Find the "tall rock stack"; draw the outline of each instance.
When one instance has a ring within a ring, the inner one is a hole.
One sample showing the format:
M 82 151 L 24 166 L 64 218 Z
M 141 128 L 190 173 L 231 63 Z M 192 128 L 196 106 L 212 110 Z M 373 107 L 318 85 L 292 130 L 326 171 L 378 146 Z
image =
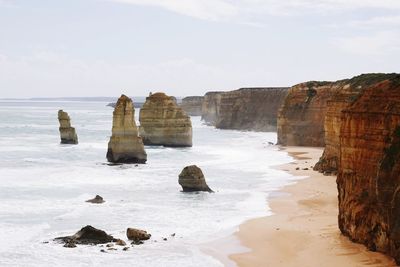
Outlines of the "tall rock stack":
M 112 135 L 108 144 L 108 149 L 106 157 L 109 162 L 118 163 L 145 163 L 147 159 L 147 155 L 144 149 L 142 138 L 138 136 L 138 129 L 135 122 L 134 115 L 134 108 L 132 100 L 128 97 L 124 95 L 121 95 L 116 104 L 113 114 L 113 120 Z
M 69 117 L 68 113 L 63 111 L 64 110 L 59 110 L 58 113 L 58 118 L 60 126 L 59 128 L 61 141 L 61 144 L 78 144 L 78 138 L 74 127 L 71 127 L 70 117 Z
M 208 92 L 204 95 L 203 104 L 202 102 L 201 120 L 202 120 L 208 125 L 210 125 L 215 126 L 219 114 L 219 110 L 221 101 L 221 96 L 223 92 Z
M 339 206 L 339 227 L 343 234 L 349 237 L 353 241 L 365 244 L 369 249 L 386 253 L 394 257 L 397 263 L 400 264 L 400 75 L 395 75 L 389 79 L 366 88 L 360 97 L 351 105 L 342 112 L 342 117 L 340 135 L 339 173 L 337 179 Z
M 173 98 L 163 93 L 155 93 L 146 98 L 146 102 L 145 103 L 140 111 L 139 122 L 140 120 L 140 135 L 143 139 L 144 144 L 149 145 L 160 145 L 174 147 L 188 147 L 192 146 L 192 126 L 190 118 L 176 103 Z

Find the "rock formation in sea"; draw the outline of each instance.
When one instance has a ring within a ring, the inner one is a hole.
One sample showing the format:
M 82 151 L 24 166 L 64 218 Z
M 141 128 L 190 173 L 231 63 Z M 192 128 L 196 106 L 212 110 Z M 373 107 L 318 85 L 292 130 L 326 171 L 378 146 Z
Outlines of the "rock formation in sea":
M 386 253 L 394 257 L 397 263 L 400 264 L 400 135 L 400 75 L 395 75 L 384 81 L 363 89 L 363 93 L 350 105 L 342 111 L 342 119 L 340 127 L 340 138 L 339 171 L 337 179 L 339 206 L 339 215 L 338 219 L 341 232 L 352 240 L 366 245 L 369 249 Z
M 278 110 L 282 104 L 288 92 L 289 88 L 240 88 L 242 89 L 222 93 L 220 96 L 218 114 L 216 115 L 215 124 L 216 128 L 225 129 L 249 130 L 260 131 L 277 131 L 277 116 Z
M 219 109 L 220 105 L 221 95 L 224 92 L 207 92 L 204 96 L 201 113 L 201 120 L 202 120 L 208 125 L 215 126 L 219 113 Z
M 126 234 L 128 239 L 130 240 L 137 241 L 147 240 L 151 238 L 151 234 L 147 233 L 147 231 L 134 228 L 127 228 Z
M 189 96 L 184 98 L 183 98 L 181 103 L 180 106 L 188 115 L 193 116 L 201 116 L 202 109 L 202 105 L 204 97 L 202 96 Z
M 145 163 L 147 159 L 147 155 L 144 149 L 142 139 L 138 134 L 138 129 L 134 117 L 134 108 L 132 100 L 128 97 L 122 94 L 118 100 L 113 113 L 113 118 L 112 135 L 108 144 L 108 149 L 106 157 L 109 162 L 118 163 Z
M 70 117 L 69 117 L 68 113 L 63 111 L 64 110 L 59 110 L 58 113 L 58 118 L 60 126 L 59 128 L 61 141 L 62 144 L 78 144 L 78 138 L 74 127 L 71 127 Z
M 278 132 L 278 144 L 290 146 L 308 146 L 321 147 L 325 145 L 324 130 L 324 124 L 327 107 L 327 103 L 340 87 L 331 82 L 321 82 L 311 81 L 296 85 L 291 88 L 278 113 L 278 120 L 277 124 Z
M 56 241 L 60 241 L 64 243 L 65 243 L 64 247 L 76 247 L 77 244 L 88 245 L 95 245 L 118 241 L 114 237 L 99 229 L 97 229 L 89 225 L 87 225 L 80 230 L 72 236 L 68 236 L 55 238 Z
M 340 146 L 340 135 L 342 111 L 351 106 L 360 96 L 364 91 L 364 89 L 369 87 L 384 80 L 390 79 L 396 76 L 395 74 L 386 74 L 372 73 L 370 74 L 364 74 L 348 79 L 335 82 L 335 85 L 338 89 L 327 102 L 326 113 L 324 125 L 325 139 L 325 148 L 322 156 L 317 164 L 313 169 L 328 174 L 337 174 Z
M 101 196 L 97 195 L 96 194 L 95 198 L 87 200 L 86 201 L 86 202 L 96 204 L 101 204 L 105 202 L 103 198 Z
M 145 103 L 141 109 L 139 118 L 140 124 L 140 135 L 143 139 L 144 145 L 160 145 L 174 147 L 188 147 L 192 146 L 192 126 L 190 118 L 176 103 L 176 101 L 171 97 L 163 93 L 155 93 L 147 97 Z
M 213 192 L 209 187 L 206 182 L 204 175 L 201 169 L 195 165 L 190 165 L 192 166 L 186 166 L 179 175 L 179 179 L 178 181 L 181 186 L 182 186 L 183 192 L 189 192 L 202 191 Z

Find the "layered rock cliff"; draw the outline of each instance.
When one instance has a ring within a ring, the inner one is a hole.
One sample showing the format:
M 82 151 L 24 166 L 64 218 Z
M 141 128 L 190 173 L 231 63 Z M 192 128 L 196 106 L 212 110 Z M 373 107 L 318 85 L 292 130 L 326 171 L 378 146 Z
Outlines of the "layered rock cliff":
M 140 123 L 140 135 L 143 139 L 144 144 L 149 145 L 161 145 L 175 147 L 185 147 L 192 146 L 192 126 L 190 118 L 176 103 L 176 102 L 173 98 L 162 93 L 156 93 L 147 97 L 146 101 L 141 110 L 139 119 Z
M 116 104 L 113 114 L 113 118 L 112 135 L 108 144 L 108 149 L 106 157 L 109 162 L 118 163 L 145 163 L 147 159 L 147 155 L 144 149 L 142 138 L 138 136 L 138 129 L 135 122 L 134 115 L 134 109 L 132 100 L 128 97 L 124 95 L 121 95 Z
M 184 98 L 183 98 L 181 103 L 180 106 L 188 115 L 193 116 L 201 116 L 202 106 L 203 101 L 204 97 L 202 96 L 189 96 Z
M 326 112 L 327 102 L 340 88 L 337 84 L 330 82 L 318 82 L 312 81 L 293 86 L 289 91 L 287 96 L 282 105 L 278 113 L 278 120 L 277 124 L 278 132 L 278 144 L 290 146 L 308 146 L 321 147 L 325 145 L 324 130 L 324 124 Z
M 216 115 L 215 124 L 216 128 L 225 129 L 250 130 L 259 131 L 277 131 L 277 113 L 287 94 L 289 88 L 242 88 L 242 89 L 226 92 L 219 95 L 219 105 L 218 114 Z
M 201 120 L 202 120 L 208 125 L 210 125 L 215 126 L 217 118 L 219 114 L 221 95 L 224 92 L 208 92 L 204 95 L 203 104 L 202 102 Z
M 340 147 L 340 135 L 342 111 L 351 106 L 360 96 L 364 91 L 365 88 L 382 81 L 394 77 L 394 74 L 377 74 L 374 73 L 370 74 L 365 74 L 348 79 L 335 82 L 335 85 L 338 89 L 327 102 L 325 121 L 324 125 L 325 139 L 325 148 L 322 156 L 318 163 L 315 165 L 314 170 L 330 174 L 336 174 L 338 169 L 338 163 Z
M 59 110 L 58 113 L 58 118 L 60 126 L 59 127 L 60 136 L 61 140 L 61 144 L 78 144 L 78 138 L 74 127 L 71 127 L 70 117 L 69 117 L 68 113 L 63 111 L 64 110 Z
M 400 75 L 393 75 L 390 79 L 373 85 L 364 89 L 362 94 L 349 106 L 342 111 L 340 134 L 339 172 L 337 180 L 339 204 L 339 227 L 343 234 L 347 236 L 353 241 L 365 244 L 369 249 L 384 252 L 394 257 L 397 263 L 400 264 L 400 117 Z

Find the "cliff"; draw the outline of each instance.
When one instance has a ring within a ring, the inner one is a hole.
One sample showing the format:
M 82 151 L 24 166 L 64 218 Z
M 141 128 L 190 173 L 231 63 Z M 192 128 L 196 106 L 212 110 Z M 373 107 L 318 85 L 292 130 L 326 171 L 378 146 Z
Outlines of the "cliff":
M 149 145 L 160 145 L 176 147 L 183 147 L 192 146 L 192 126 L 190 118 L 176 103 L 175 99 L 162 93 L 156 93 L 147 97 L 146 101 L 141 110 L 139 119 L 140 123 L 140 136 L 142 136 L 144 144 Z
M 180 106 L 188 115 L 193 116 L 201 116 L 202 106 L 203 101 L 204 97 L 202 96 L 189 96 L 184 98 L 183 98 L 181 103 Z
M 340 135 L 339 171 L 337 179 L 339 206 L 339 214 L 338 218 L 340 231 L 354 241 L 365 244 L 369 249 L 386 253 L 394 257 L 397 263 L 400 263 L 400 150 L 400 75 L 394 75 L 389 79 L 363 89 L 363 93 L 350 106 L 343 110 L 341 120 Z
M 319 82 L 311 81 L 296 85 L 291 88 L 278 113 L 278 120 L 277 124 L 278 132 L 278 144 L 290 146 L 308 146 L 321 147 L 325 145 L 324 130 L 324 125 L 327 103 L 334 93 L 341 88 L 337 84 L 330 82 Z
M 59 127 L 60 136 L 61 140 L 61 144 L 78 144 L 78 138 L 74 127 L 71 127 L 70 118 L 67 112 L 62 111 L 64 110 L 59 110 L 58 113 L 58 118 L 60 126 Z
M 109 162 L 118 163 L 145 163 L 147 159 L 147 155 L 144 149 L 142 138 L 138 136 L 138 129 L 135 122 L 134 115 L 134 109 L 132 100 L 128 97 L 124 95 L 121 95 L 116 104 L 113 114 L 113 118 L 112 135 L 108 144 L 108 149 L 106 157 Z
M 203 120 L 207 125 L 211 125 L 215 126 L 217 118 L 219 114 L 219 109 L 220 105 L 221 95 L 224 92 L 208 92 L 204 95 L 203 104 L 202 102 L 201 120 Z
M 321 158 L 314 168 L 315 170 L 329 174 L 336 174 L 338 169 L 338 163 L 340 147 L 340 135 L 342 111 L 351 106 L 360 96 L 364 91 L 365 88 L 383 81 L 383 80 L 390 79 L 395 75 L 391 74 L 377 74 L 374 73 L 370 74 L 365 74 L 354 77 L 351 79 L 341 80 L 334 83 L 339 89 L 332 95 L 331 99 L 327 101 L 326 113 L 324 126 L 325 138 L 325 147 L 324 152 Z
M 277 131 L 277 113 L 287 94 L 289 88 L 243 88 L 233 91 L 225 92 L 219 95 L 219 108 L 215 124 L 216 128 L 225 129 L 250 130 L 261 131 Z

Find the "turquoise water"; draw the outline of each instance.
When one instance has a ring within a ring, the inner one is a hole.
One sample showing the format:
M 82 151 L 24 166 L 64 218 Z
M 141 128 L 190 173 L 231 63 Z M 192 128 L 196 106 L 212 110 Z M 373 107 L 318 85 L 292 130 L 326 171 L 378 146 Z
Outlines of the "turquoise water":
M 0 106 L 0 229 L 2 236 L 0 247 L 0 266 L 209 266 L 223 266 L 219 261 L 201 252 L 198 245 L 231 234 L 241 222 L 251 218 L 270 214 L 267 205 L 268 194 L 293 181 L 294 177 L 284 172 L 272 169 L 274 165 L 290 162 L 292 158 L 274 146 L 270 146 L 267 142 L 276 142 L 276 133 L 258 133 L 215 129 L 202 124 L 199 117 L 192 117 L 193 129 L 193 148 L 146 147 L 149 162 L 144 165 L 107 166 L 105 157 L 112 121 L 112 109 L 102 102 L 67 102 L 1 101 Z M 87 224 L 102 229 L 113 236 L 126 240 L 125 232 L 127 227 L 143 228 L 152 234 L 152 240 L 126 251 L 119 250 L 101 254 L 100 247 L 81 246 L 71 250 L 51 241 L 54 237 L 72 234 Z M 208 185 L 217 193 L 182 193 L 178 181 L 178 176 L 183 167 L 194 163 L 203 169 Z M 57 110 L 62 108 L 69 113 L 79 138 L 79 145 L 59 145 Z M 106 201 L 103 205 L 95 205 L 84 202 L 97 194 L 101 195 Z

